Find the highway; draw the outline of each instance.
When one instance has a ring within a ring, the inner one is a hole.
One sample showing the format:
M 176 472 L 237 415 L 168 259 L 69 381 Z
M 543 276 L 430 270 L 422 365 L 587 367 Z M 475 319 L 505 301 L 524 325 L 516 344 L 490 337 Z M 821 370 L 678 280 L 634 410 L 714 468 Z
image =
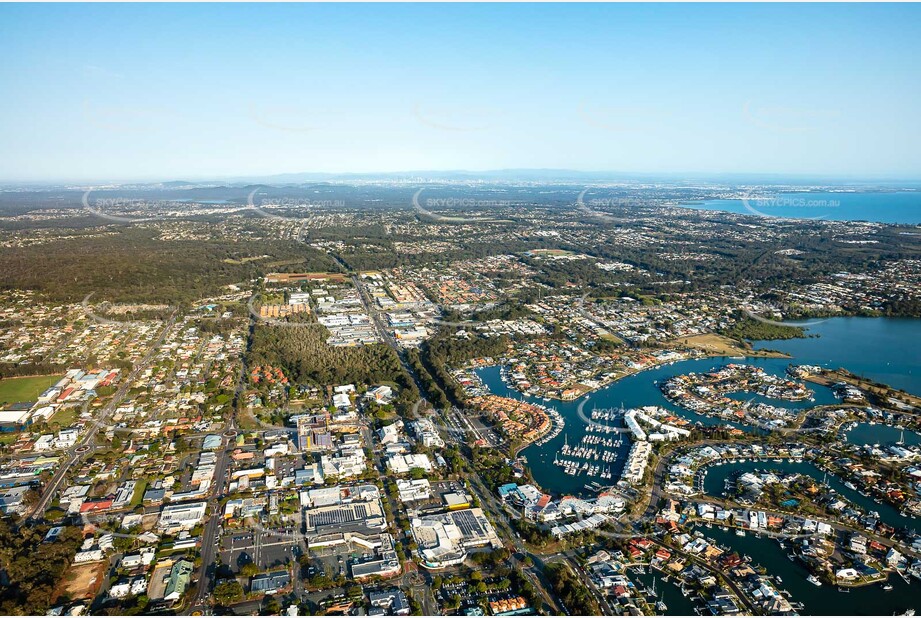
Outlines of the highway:
M 357 275 L 352 275 L 352 281 L 358 291 L 364 308 L 374 324 L 379 337 L 393 349 L 404 369 L 414 382 L 420 393 L 424 395 L 425 391 L 417 375 L 409 364 L 396 340 L 389 331 L 379 311 L 374 307 L 370 297 L 363 283 Z M 411 588 L 414 598 L 421 603 L 424 615 L 437 615 L 437 605 L 425 573 L 419 572 Z M 375 460 L 382 474 L 386 471 L 377 451 L 372 449 L 375 453 Z
M 373 305 L 363 283 L 358 276 L 353 275 L 352 280 L 358 291 L 364 307 L 374 323 L 380 337 L 392 347 L 397 354 L 405 370 L 411 377 L 424 397 L 426 392 L 414 370 L 406 360 L 397 342 L 388 330 L 380 314 Z M 491 514 L 493 520 L 502 529 L 506 538 L 512 542 L 521 555 L 528 554 L 520 538 L 507 524 L 507 516 L 477 475 L 471 475 L 472 485 L 481 502 Z M 553 612 L 559 614 L 560 610 L 553 595 L 549 592 L 547 582 L 540 569 L 536 556 L 532 555 L 537 573 L 525 567 L 519 558 L 513 554 L 510 563 L 521 570 L 533 583 Z M 455 414 L 456 418 L 449 423 L 439 412 L 435 412 L 440 420 L 438 424 L 445 432 L 453 424 L 455 432 L 471 432 L 480 437 L 480 434 L 463 415 Z M 437 608 L 430 587 L 423 587 L 423 608 L 427 615 L 432 615 L 430 609 Z M 449 433 L 447 437 L 449 443 L 454 441 Z M 466 424 L 468 429 L 461 428 L 460 423 Z M 494 440 L 485 440 L 491 444 Z M 417 593 L 417 587 L 412 588 Z

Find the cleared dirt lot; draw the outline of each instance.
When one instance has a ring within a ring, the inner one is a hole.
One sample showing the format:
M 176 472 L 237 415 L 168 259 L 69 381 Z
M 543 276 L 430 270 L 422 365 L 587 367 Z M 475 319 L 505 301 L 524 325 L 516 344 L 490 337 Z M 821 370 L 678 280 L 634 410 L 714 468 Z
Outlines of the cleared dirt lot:
M 59 586 L 56 596 L 64 596 L 74 600 L 92 599 L 97 595 L 104 581 L 107 565 L 106 561 L 97 562 L 74 565 L 66 572 Z

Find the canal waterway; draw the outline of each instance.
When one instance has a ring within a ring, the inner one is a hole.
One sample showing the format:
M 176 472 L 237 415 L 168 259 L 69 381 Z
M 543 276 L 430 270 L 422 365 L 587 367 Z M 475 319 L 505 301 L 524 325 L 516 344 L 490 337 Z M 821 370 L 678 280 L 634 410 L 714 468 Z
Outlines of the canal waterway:
M 619 458 L 610 466 L 614 477 L 610 481 L 584 475 L 571 476 L 564 473 L 562 468 L 552 462 L 565 443 L 576 446 L 586 433 L 586 423 L 577 411 L 581 404 L 584 418 L 591 418 L 592 408 L 611 410 L 627 409 L 651 405 L 660 406 L 693 423 L 705 426 L 731 426 L 747 431 L 761 431 L 753 427 L 699 414 L 671 404 L 662 394 L 656 384 L 674 376 L 694 372 L 707 372 L 730 363 L 739 363 L 744 361 L 727 358 L 707 358 L 678 362 L 631 375 L 575 401 L 544 400 L 522 394 L 502 381 L 499 366 L 477 368 L 476 373 L 491 393 L 555 408 L 565 420 L 565 429 L 559 436 L 542 445 L 534 444 L 523 451 L 536 481 L 547 491 L 558 494 L 586 494 L 585 484 L 592 482 L 610 485 L 619 478 L 630 447 L 630 439 L 625 435 L 621 446 L 615 449 Z M 766 398 L 752 393 L 732 393 L 733 397 L 742 400 L 753 399 L 792 409 L 802 409 L 817 405 L 833 403 L 837 401 L 829 388 L 819 385 L 809 384 L 814 393 L 814 401 L 791 402 Z M 775 375 L 782 376 L 791 361 L 787 359 L 749 358 L 744 363 L 758 366 Z
M 590 418 L 591 408 L 627 408 L 654 405 L 664 407 L 684 418 L 703 425 L 727 425 L 726 421 L 699 415 L 668 403 L 656 384 L 671 377 L 692 372 L 706 372 L 729 363 L 742 363 L 759 366 L 781 377 L 789 363 L 841 368 L 921 395 L 921 320 L 882 318 L 835 318 L 811 325 L 808 332 L 815 337 L 782 341 L 754 342 L 755 347 L 780 350 L 791 355 L 792 359 L 712 358 L 679 362 L 632 375 L 573 402 L 547 401 L 522 395 L 501 381 L 499 367 L 479 368 L 477 373 L 492 393 L 552 407 L 559 411 L 567 423 L 562 434 L 542 445 L 532 445 L 523 451 L 538 485 L 554 494 L 589 494 L 584 485 L 592 480 L 606 485 L 614 482 L 583 476 L 568 476 L 552 461 L 565 442 L 576 446 L 587 430 L 577 411 L 582 403 L 585 416 Z M 898 576 L 889 577 L 894 589 L 888 592 L 876 585 L 841 593 L 831 586 L 816 587 L 806 581 L 807 572 L 801 564 L 792 562 L 776 540 L 751 536 L 742 537 L 715 528 L 704 529 L 707 535 L 740 553 L 752 556 L 772 574 L 780 575 L 793 600 L 804 604 L 804 615 L 890 615 L 910 609 L 921 610 L 921 586 L 915 579 L 908 585 Z M 838 477 L 828 474 L 827 483 L 841 495 L 866 510 L 878 512 L 882 520 L 890 525 L 921 529 L 920 521 L 902 516 L 897 510 L 845 487 Z M 815 401 L 791 402 L 768 399 L 746 393 L 733 393 L 735 399 L 761 401 L 796 410 L 837 401 L 828 388 L 809 383 Z M 853 443 L 887 444 L 898 440 L 898 430 L 881 425 L 864 425 L 852 429 L 846 436 Z M 821 481 L 825 474 L 809 462 L 750 462 L 741 466 L 804 472 Z M 656 583 L 664 586 L 668 615 L 690 615 L 694 606 L 671 584 Z M 739 468 L 736 464 L 712 468 L 705 481 L 706 491 L 720 496 L 727 476 Z M 629 440 L 625 439 L 611 470 L 617 480 L 629 449 Z M 905 431 L 905 444 L 921 444 L 921 435 Z M 732 424 L 748 432 L 756 429 Z
M 901 613 L 910 608 L 921 611 L 921 583 L 914 579 L 907 583 L 897 575 L 890 575 L 889 580 L 893 587 L 892 591 L 884 591 L 879 584 L 850 589 L 847 593 L 838 591 L 837 587 L 826 584 L 818 587 L 805 580 L 810 573 L 799 560 L 792 561 L 787 557 L 791 550 L 781 548 L 777 540 L 748 534 L 744 537 L 739 537 L 732 531 L 725 531 L 716 526 L 710 528 L 698 527 L 706 536 L 742 555 L 752 556 L 755 563 L 766 568 L 769 575 L 780 576 L 782 581 L 776 584 L 779 589 L 786 590 L 792 595 L 792 601 L 803 603 L 802 615 L 878 615 L 887 616 Z
M 906 517 L 889 504 L 880 502 L 846 487 L 835 474 L 827 474 L 812 463 L 807 461 L 800 462 L 787 460 L 777 462 L 770 460 L 759 462 L 734 462 L 708 467 L 704 480 L 704 490 L 709 496 L 722 497 L 726 482 L 733 474 L 761 470 L 778 471 L 784 473 L 799 473 L 808 475 L 820 482 L 824 481 L 841 496 L 867 512 L 876 511 L 883 522 L 894 527 L 901 527 L 921 530 L 921 520 Z
M 660 572 L 647 568 L 645 575 L 639 575 L 629 572 L 629 577 L 639 586 L 651 589 L 654 581 L 656 599 L 660 599 L 666 604 L 666 611 L 655 613 L 668 616 L 695 616 L 695 602 L 681 592 L 680 586 L 672 579 L 665 581 L 664 576 Z M 651 600 L 648 596 L 646 600 Z
M 852 372 L 915 394 L 921 393 L 921 319 L 903 318 L 881 318 L 845 317 L 803 322 L 807 327 L 808 338 L 760 342 L 755 342 L 754 347 L 758 349 L 774 349 L 790 354 L 796 364 L 818 365 L 830 368 L 845 368 Z
M 691 422 L 703 425 L 731 425 L 747 431 L 758 431 L 754 428 L 697 414 L 669 403 L 658 388 L 658 383 L 671 377 L 692 372 L 706 372 L 729 363 L 743 363 L 758 366 L 775 375 L 782 376 L 789 364 L 812 364 L 835 368 L 840 367 L 921 395 L 921 320 L 890 318 L 832 318 L 809 326 L 808 333 L 816 337 L 780 341 L 754 342 L 756 348 L 778 349 L 792 355 L 791 359 L 775 358 L 708 358 L 677 362 L 629 376 L 575 401 L 547 401 L 523 395 L 502 382 L 499 367 L 480 368 L 475 371 L 492 393 L 555 408 L 565 420 L 566 426 L 562 434 L 542 445 L 532 445 L 523 450 L 536 481 L 546 490 L 558 494 L 585 494 L 588 482 L 611 483 L 599 478 L 566 475 L 560 467 L 553 464 L 554 457 L 566 442 L 576 446 L 586 432 L 585 425 L 577 411 L 581 404 L 585 416 L 590 417 L 592 408 L 615 409 L 656 405 L 667 409 Z M 813 401 L 790 402 L 770 399 L 749 393 L 733 393 L 731 397 L 741 400 L 754 400 L 792 409 L 804 409 L 815 405 L 834 404 L 837 400 L 830 389 L 821 385 L 809 384 L 814 393 Z M 629 447 L 629 441 L 625 439 L 611 468 L 614 481 L 621 472 Z
M 856 445 L 869 445 L 878 444 L 882 446 L 897 444 L 903 438 L 905 446 L 921 445 L 921 434 L 910 430 L 901 431 L 894 427 L 882 424 L 858 423 L 856 427 L 846 432 L 847 441 Z

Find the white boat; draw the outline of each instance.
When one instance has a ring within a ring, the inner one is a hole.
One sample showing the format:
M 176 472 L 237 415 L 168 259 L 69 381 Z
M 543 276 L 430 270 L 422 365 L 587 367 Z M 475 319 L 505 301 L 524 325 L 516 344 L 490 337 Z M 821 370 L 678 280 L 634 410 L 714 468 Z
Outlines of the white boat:
M 816 586 L 821 586 L 822 584 L 820 580 L 813 575 L 809 575 L 806 580 Z

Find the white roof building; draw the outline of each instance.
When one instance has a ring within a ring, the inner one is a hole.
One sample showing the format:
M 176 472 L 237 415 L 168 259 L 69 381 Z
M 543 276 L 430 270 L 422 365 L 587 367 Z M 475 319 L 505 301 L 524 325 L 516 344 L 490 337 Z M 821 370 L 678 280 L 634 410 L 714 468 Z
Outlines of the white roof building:
M 427 472 L 431 472 L 433 468 L 431 461 L 426 454 L 400 454 L 396 455 L 392 455 L 388 457 L 388 466 L 392 472 L 399 474 L 408 473 L 414 468 L 419 468 Z
M 432 497 L 431 486 L 429 480 L 425 479 L 412 480 L 398 479 L 396 483 L 400 499 L 403 503 L 428 499 Z
M 167 505 L 163 508 L 157 526 L 160 530 L 168 533 L 183 530 L 190 530 L 203 520 L 207 506 L 206 502 L 192 502 L 194 503 L 176 504 Z

